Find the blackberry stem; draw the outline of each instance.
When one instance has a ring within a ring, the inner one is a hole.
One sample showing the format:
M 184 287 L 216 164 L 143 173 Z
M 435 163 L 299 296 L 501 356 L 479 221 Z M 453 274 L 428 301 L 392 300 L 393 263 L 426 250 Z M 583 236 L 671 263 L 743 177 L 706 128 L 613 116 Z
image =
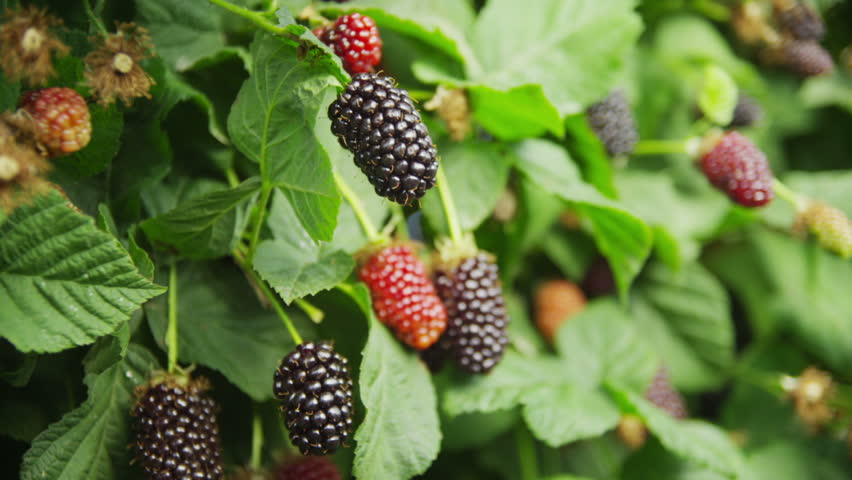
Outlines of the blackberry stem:
M 380 242 L 384 239 L 373 224 L 362 203 L 358 197 L 351 189 L 344 179 L 340 175 L 337 171 L 334 171 L 334 181 L 344 198 L 353 210 L 370 243 L 376 243 Z
M 685 154 L 689 153 L 689 143 L 691 139 L 685 139 L 681 140 L 641 140 L 634 146 L 633 155 L 649 155 L 672 154 L 680 153 Z
M 534 441 L 524 425 L 521 425 L 516 428 L 515 434 L 519 460 L 520 476 L 521 480 L 535 480 L 539 478 L 538 472 L 537 457 Z
M 238 175 L 233 167 L 234 166 L 230 166 L 225 169 L 224 173 L 230 187 L 234 188 L 239 185 L 240 181 Z
M 166 340 L 168 356 L 168 373 L 174 373 L 177 367 L 178 351 L 178 329 L 177 306 L 177 298 L 178 288 L 176 259 L 170 263 L 169 272 L 168 305 L 168 323 L 165 340 Z
M 212 4 L 216 5 L 237 15 L 243 17 L 252 22 L 260 28 L 276 35 L 286 36 L 290 36 L 290 32 L 285 28 L 280 27 L 270 22 L 266 17 L 266 12 L 257 12 L 234 4 L 226 0 L 207 0 Z
M 259 471 L 262 465 L 262 449 L 264 441 L 263 427 L 260 415 L 257 410 L 257 406 L 255 404 L 252 426 L 252 438 L 250 466 L 253 471 Z
M 270 199 L 272 188 L 268 181 L 264 180 L 262 187 L 261 197 L 257 205 L 259 208 L 258 215 L 251 234 L 248 250 L 247 258 L 250 265 L 253 264 L 253 260 L 259 240 L 261 230 L 266 217 L 266 211 Z
M 312 322 L 317 323 L 315 324 L 321 323 L 324 318 L 324 312 L 320 309 L 304 299 L 300 298 L 295 300 L 296 305 L 306 314 L 308 315 Z
M 406 219 L 402 206 L 396 203 L 391 203 L 391 211 L 393 219 L 391 223 L 395 223 L 396 231 L 398 237 L 404 240 L 408 240 L 410 236 L 407 226 Z
M 437 173 L 437 187 L 439 191 L 441 202 L 444 209 L 447 221 L 451 239 L 454 245 L 459 245 L 463 243 L 463 233 L 459 222 L 456 208 L 449 187 L 448 181 L 443 169 L 439 166 Z
M 108 32 L 105 26 L 99 16 L 95 13 L 90 4 L 89 0 L 83 0 L 83 3 L 86 14 L 92 24 L 98 31 L 102 36 L 107 36 Z
M 780 197 L 792 205 L 797 212 L 802 212 L 807 209 L 809 201 L 806 197 L 792 190 L 777 178 L 773 177 L 773 191 Z

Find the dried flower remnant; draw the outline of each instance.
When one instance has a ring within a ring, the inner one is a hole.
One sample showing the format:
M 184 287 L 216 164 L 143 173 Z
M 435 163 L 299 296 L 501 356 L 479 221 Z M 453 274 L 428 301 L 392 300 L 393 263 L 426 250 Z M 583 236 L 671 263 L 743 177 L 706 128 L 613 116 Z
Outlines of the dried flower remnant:
M 53 64 L 53 55 L 62 56 L 69 52 L 69 47 L 56 38 L 49 29 L 61 25 L 62 21 L 51 15 L 46 10 L 31 6 L 19 11 L 7 9 L 4 16 L 5 23 L 0 28 L 0 64 L 5 75 L 12 81 L 23 81 L 34 86 L 42 85 L 56 73 Z
M 786 376 L 782 378 L 781 385 L 793 402 L 798 415 L 811 429 L 818 429 L 834 418 L 834 411 L 830 404 L 836 392 L 836 387 L 831 377 L 828 373 L 813 367 L 808 367 L 797 377 Z
M 118 98 L 127 106 L 131 105 L 133 100 L 140 97 L 151 98 L 150 89 L 155 83 L 154 79 L 141 67 L 139 62 L 152 56 L 153 45 L 147 30 L 132 23 L 122 23 L 118 25 L 117 32 L 103 37 L 95 37 L 92 42 L 99 46 L 84 58 L 87 69 L 85 75 L 86 81 L 93 94 L 101 105 L 108 106 Z
M 50 171 L 51 167 L 48 161 L 41 157 L 30 145 L 19 143 L 13 129 L 4 121 L 0 121 L 0 209 L 9 212 L 35 195 L 49 188 L 50 184 L 44 178 L 45 174 Z

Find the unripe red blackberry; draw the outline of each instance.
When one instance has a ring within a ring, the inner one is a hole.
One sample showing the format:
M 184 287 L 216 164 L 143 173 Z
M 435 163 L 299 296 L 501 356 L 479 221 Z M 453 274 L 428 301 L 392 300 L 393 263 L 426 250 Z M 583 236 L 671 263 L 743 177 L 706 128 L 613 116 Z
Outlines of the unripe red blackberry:
M 487 254 L 480 254 L 462 259 L 454 266 L 438 270 L 435 276 L 435 283 L 438 294 L 446 306 L 448 317 L 448 325 L 445 333 L 453 358 L 460 369 L 470 373 L 488 373 L 501 359 L 508 340 L 506 331 L 509 320 L 505 308 L 502 289 L 498 274 L 498 267 Z
M 759 104 L 751 97 L 744 94 L 739 94 L 737 101 L 729 127 L 745 127 L 754 125 L 762 119 L 763 115 L 763 110 Z
M 422 262 L 409 245 L 393 245 L 381 249 L 370 256 L 358 273 L 360 280 L 366 284 L 370 291 L 374 309 L 379 320 L 390 328 L 401 341 L 418 350 L 424 350 L 436 342 L 447 327 L 447 313 L 439 298 Z
M 346 359 L 334 351 L 329 343 L 304 342 L 282 360 L 274 376 L 274 394 L 280 402 L 292 443 L 304 455 L 325 455 L 333 453 L 349 439 L 353 423 L 352 381 L 349 375 Z
M 805 77 L 822 75 L 832 72 L 834 68 L 834 62 L 829 52 L 815 41 L 796 41 L 785 42 L 781 47 L 781 60 L 787 68 L 798 75 Z
M 337 467 L 332 461 L 325 457 L 308 456 L 282 465 L 275 473 L 275 480 L 341 480 L 341 475 Z
M 92 127 L 89 108 L 85 100 L 75 90 L 65 87 L 53 87 L 26 92 L 22 96 L 18 105 L 30 115 L 36 126 L 36 138 L 47 150 L 51 156 L 58 156 L 73 153 L 82 149 L 88 144 L 91 138 Z
M 437 153 L 427 129 L 407 92 L 395 87 L 391 78 L 366 73 L 355 76 L 346 89 L 330 106 L 328 112 L 332 122 L 332 131 L 337 137 L 342 146 L 355 153 L 355 163 L 367 176 L 377 194 L 404 205 L 413 203 L 424 195 L 426 191 L 435 185 L 438 166 Z
M 538 287 L 535 294 L 535 322 L 538 329 L 547 340 L 552 343 L 562 325 L 575 315 L 583 311 L 586 305 L 586 297 L 578 285 L 567 280 L 557 279 L 545 282 Z
M 645 392 L 645 398 L 661 409 L 670 414 L 673 418 L 680 419 L 685 419 L 688 415 L 685 402 L 682 396 L 673 386 L 670 381 L 667 369 L 661 366 L 657 371 L 652 383 Z
M 136 444 L 136 459 L 150 479 L 201 479 L 210 480 L 223 478 L 223 469 L 216 416 L 216 403 L 205 394 L 206 384 L 204 380 L 167 376 L 163 379 L 153 381 L 137 390 L 138 400 L 132 413 L 136 420 L 137 437 Z
M 611 156 L 625 155 L 631 153 L 639 137 L 631 109 L 622 90 L 614 90 L 605 98 L 589 107 L 585 112 L 590 126 Z
M 748 207 L 756 207 L 768 204 L 775 196 L 772 188 L 773 176 L 766 157 L 749 139 L 735 131 L 731 131 L 720 136 L 704 155 L 700 159 L 701 168 L 712 185 L 726 193 L 730 199 L 739 204 Z
M 370 72 L 381 61 L 383 44 L 377 27 L 373 18 L 357 13 L 352 13 L 338 18 L 333 25 L 313 31 L 321 41 L 330 47 L 341 60 L 345 70 L 351 74 Z
M 824 37 L 826 29 L 823 21 L 818 12 L 809 5 L 801 1 L 789 0 L 776 2 L 774 12 L 777 20 L 782 30 L 788 33 L 797 40 L 810 40 L 819 41 Z

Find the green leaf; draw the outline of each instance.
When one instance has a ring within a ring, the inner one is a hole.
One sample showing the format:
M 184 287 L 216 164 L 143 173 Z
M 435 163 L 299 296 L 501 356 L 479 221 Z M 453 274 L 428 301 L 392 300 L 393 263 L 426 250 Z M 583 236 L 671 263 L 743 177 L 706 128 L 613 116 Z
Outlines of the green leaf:
M 652 239 L 650 229 L 638 218 L 630 213 L 619 203 L 605 197 L 593 187 L 583 182 L 578 171 L 565 150 L 553 143 L 543 140 L 527 140 L 517 145 L 516 152 L 520 159 L 516 166 L 527 176 L 543 188 L 567 201 L 571 202 L 584 217 L 589 220 L 591 232 L 600 251 L 606 256 L 613 271 L 620 294 L 624 297 L 631 283 L 641 268 L 650 251 Z
M 134 263 L 144 277 L 153 281 L 155 270 L 155 265 L 148 254 L 149 253 L 137 244 L 136 237 L 136 227 L 134 224 L 128 232 L 128 243 L 127 250 Z
M 726 126 L 731 122 L 737 102 L 738 89 L 734 81 L 727 72 L 715 65 L 706 65 L 704 71 L 703 83 L 696 102 L 706 118 L 721 126 Z
M 736 478 L 743 469 L 743 460 L 741 454 L 727 434 L 722 430 L 708 423 L 694 420 L 677 420 L 648 401 L 640 394 L 611 387 L 612 393 L 624 412 L 638 415 L 665 448 L 683 458 L 731 478 Z
M 365 286 L 359 284 L 354 287 L 351 294 L 369 320 L 369 336 L 363 352 L 359 382 L 361 399 L 366 409 L 365 417 L 355 434 L 356 446 L 353 470 L 354 476 L 360 478 L 407 479 L 423 473 L 437 456 L 440 448 L 441 436 L 435 392 L 428 371 L 415 354 L 405 350 L 373 313 L 369 293 Z
M 601 193 L 610 198 L 617 198 L 614 182 L 614 170 L 609 156 L 604 146 L 589 125 L 584 113 L 566 116 L 564 124 L 567 134 L 566 142 L 572 155 L 580 160 L 584 180 L 597 188 Z
M 115 106 L 106 109 L 99 105 L 90 106 L 92 129 L 92 135 L 90 143 L 84 148 L 73 155 L 58 159 L 59 166 L 64 169 L 71 168 L 77 177 L 87 177 L 101 172 L 106 169 L 118 152 L 120 145 L 120 140 L 124 125 L 124 117 L 120 110 Z
M 817 450 L 814 445 L 806 440 L 777 439 L 773 442 L 759 449 L 751 454 L 748 459 L 747 471 L 752 479 L 795 480 L 806 478 L 818 478 L 822 480 L 842 480 L 848 478 L 848 460 L 838 460 L 827 455 L 825 451 Z
M 548 445 L 555 448 L 580 439 L 598 436 L 615 427 L 618 423 L 620 416 L 618 409 L 609 398 L 602 392 L 568 384 L 563 384 L 558 386 L 542 388 L 531 392 L 524 396 L 524 405 L 523 414 L 525 421 L 534 435 Z
M 603 299 L 590 302 L 583 311 L 573 317 L 561 327 L 557 334 L 555 345 L 564 365 L 563 375 L 573 378 L 575 382 L 594 387 L 604 381 L 632 387 L 635 391 L 644 391 L 659 366 L 659 361 L 655 353 L 625 311 L 613 299 Z
M 483 8 L 474 27 L 471 40 L 478 62 L 468 61 L 467 67 L 470 83 L 485 85 L 493 89 L 505 91 L 515 87 L 540 84 L 550 101 L 562 115 L 579 111 L 582 107 L 605 95 L 613 85 L 624 63 L 624 58 L 638 37 L 641 27 L 639 17 L 633 12 L 634 0 L 580 0 L 568 2 L 560 0 L 546 0 L 536 3 L 535 7 L 513 0 L 491 0 Z
M 315 49 L 308 50 L 308 58 L 300 61 L 297 47 L 271 35 L 259 33 L 252 44 L 253 67 L 251 77 L 244 83 L 228 118 L 228 130 L 234 143 L 241 152 L 260 165 L 264 186 L 271 185 L 279 188 L 293 206 L 303 226 L 315 240 L 331 241 L 341 200 L 335 187 L 328 155 L 318 142 L 314 129 L 318 114 L 325 111 L 326 105 L 322 103 L 328 91 L 334 89 L 336 82 L 328 65 L 318 60 L 322 54 Z
M 525 85 L 502 91 L 480 85 L 468 87 L 468 92 L 473 109 L 473 118 L 491 134 L 505 141 L 514 141 L 532 137 L 537 137 L 549 132 L 559 137 L 564 136 L 564 129 L 559 112 L 550 104 L 540 85 Z
M 157 368 L 157 361 L 150 352 L 138 345 L 131 344 L 124 359 L 114 362 L 101 370 L 94 371 L 91 364 L 100 364 L 103 360 L 97 356 L 111 355 L 110 351 L 104 350 L 88 360 L 85 380 L 89 393 L 87 400 L 78 408 L 68 413 L 33 440 L 31 447 L 24 456 L 21 472 L 21 480 L 35 480 L 47 478 L 59 480 L 128 478 L 129 472 L 131 434 L 129 412 L 135 400 L 134 388 L 144 382 L 151 371 Z
M 142 222 L 140 226 L 152 243 L 164 248 L 174 249 L 186 258 L 197 259 L 213 258 L 230 254 L 235 249 L 246 226 L 248 219 L 246 203 L 260 188 L 260 180 L 250 179 L 232 189 L 210 193 L 181 205 L 166 213 Z
M 187 263 L 178 264 L 178 316 L 179 360 L 183 363 L 198 363 L 217 370 L 243 391 L 257 401 L 272 399 L 272 372 L 284 355 L 294 348 L 294 344 L 282 322 L 273 311 L 262 308 L 256 294 L 246 281 L 244 275 L 232 264 L 223 262 Z M 168 323 L 166 299 L 161 298 L 146 305 L 146 312 L 153 337 L 162 345 Z M 303 333 L 309 332 L 304 321 L 297 323 Z M 304 320 L 292 314 L 293 320 Z
M 64 197 L 54 191 L 47 195 L 36 197 L 32 204 L 19 207 L 0 226 L 0 334 L 22 351 L 53 352 L 91 343 L 98 337 L 113 331 L 147 300 L 164 292 L 163 288 L 155 285 L 140 275 L 118 240 L 95 227 L 93 220 L 69 208 Z
M 693 462 L 675 455 L 667 451 L 656 439 L 651 439 L 640 451 L 629 457 L 623 466 L 620 480 L 658 480 L 663 478 L 667 480 L 722 480 L 728 477 L 708 468 L 697 465 Z M 776 478 L 774 477 L 755 477 L 754 480 L 766 478 Z
M 464 207 L 457 210 L 461 228 L 465 231 L 474 231 L 491 213 L 495 205 L 506 188 L 512 159 L 495 144 L 480 142 L 451 143 L 442 148 L 441 168 L 444 168 L 455 203 Z M 430 224 L 437 232 L 448 233 L 446 219 L 439 195 L 435 194 L 426 196 L 423 201 L 423 211 Z
M 698 263 L 689 263 L 676 273 L 659 264 L 650 266 L 642 283 L 638 285 L 631 302 L 631 312 L 638 329 L 659 354 L 661 359 L 668 367 L 673 383 L 683 390 L 695 391 L 713 387 L 722 379 L 723 373 L 732 363 L 734 355 L 734 334 L 728 298 L 723 286 Z

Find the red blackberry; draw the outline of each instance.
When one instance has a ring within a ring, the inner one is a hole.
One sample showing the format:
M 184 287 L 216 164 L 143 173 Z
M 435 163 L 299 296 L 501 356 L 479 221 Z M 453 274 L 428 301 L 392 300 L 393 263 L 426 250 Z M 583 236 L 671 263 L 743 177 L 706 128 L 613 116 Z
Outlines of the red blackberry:
M 22 95 L 19 106 L 29 114 L 35 122 L 37 129 L 36 135 L 38 142 L 43 145 L 51 156 L 58 156 L 73 153 L 85 147 L 90 141 L 92 129 L 89 109 L 85 100 L 73 89 L 62 87 L 52 87 L 28 92 Z
M 368 287 L 371 293 L 374 309 L 380 321 L 391 329 L 401 341 L 418 350 L 424 350 L 436 342 L 446 328 L 447 322 L 446 310 L 437 295 L 423 263 L 409 245 L 396 245 L 384 248 L 370 256 L 359 272 L 359 277 Z
M 346 71 L 352 74 L 371 72 L 376 65 L 382 60 L 382 43 L 377 26 L 372 18 L 357 13 L 340 16 L 331 27 L 319 29 L 318 38 L 330 47 L 341 60 Z M 317 35 L 317 29 L 313 32 Z
M 332 131 L 337 137 L 342 146 L 355 153 L 355 163 L 367 176 L 377 194 L 406 206 L 421 198 L 435 183 L 438 166 L 437 153 L 427 129 L 407 92 L 394 86 L 390 78 L 364 73 L 354 77 L 346 89 L 330 106 L 328 112 L 332 122 Z
M 341 480 L 342 478 L 337 466 L 327 458 L 323 457 L 309 456 L 282 465 L 275 473 L 275 480 Z
M 781 60 L 792 72 L 804 77 L 816 76 L 826 74 L 832 72 L 834 68 L 834 63 L 830 53 L 815 41 L 789 41 L 781 46 Z
M 809 5 L 800 1 L 786 1 L 776 2 L 774 12 L 777 20 L 781 28 L 797 40 L 810 40 L 819 41 L 824 37 L 826 29 L 823 21 L 818 12 Z
M 435 276 L 435 283 L 438 294 L 446 306 L 448 317 L 448 325 L 445 335 L 456 363 L 460 369 L 470 373 L 488 373 L 500 360 L 508 340 L 506 332 L 508 321 L 497 266 L 487 254 L 479 254 L 462 260 L 452 268 L 438 271 Z
M 144 386 L 137 391 L 138 400 L 132 412 L 137 424 L 136 459 L 151 479 L 220 479 L 224 477 L 218 428 L 215 415 L 217 405 L 205 394 L 206 382 L 199 379 L 193 380 L 169 376 Z
M 773 176 L 765 156 L 749 139 L 737 132 L 732 131 L 724 134 L 718 141 L 701 159 L 701 167 L 708 180 L 717 188 L 725 192 L 734 202 L 747 207 L 756 207 L 766 205 L 775 197 L 772 188 Z
M 590 126 L 611 156 L 625 155 L 631 153 L 639 138 L 632 112 L 625 96 L 622 90 L 614 90 L 605 98 L 589 107 L 585 112 Z
M 728 126 L 731 127 L 744 127 L 751 126 L 760 121 L 763 116 L 763 111 L 759 104 L 751 97 L 744 94 L 739 94 L 732 119 Z
M 552 343 L 562 325 L 572 317 L 585 309 L 586 303 L 586 298 L 579 286 L 569 281 L 560 279 L 545 281 L 535 292 L 535 320 L 537 328 L 548 341 Z
M 673 418 L 680 419 L 685 419 L 688 415 L 684 399 L 680 393 L 671 385 L 667 369 L 661 366 L 657 371 L 652 383 L 645 392 L 645 397 L 656 406 L 670 414 Z
M 334 351 L 329 343 L 304 342 L 282 360 L 274 376 L 274 394 L 280 402 L 292 443 L 305 455 L 325 455 L 334 453 L 349 437 L 352 427 L 353 406 L 352 399 L 352 383 L 348 370 L 346 359 Z

